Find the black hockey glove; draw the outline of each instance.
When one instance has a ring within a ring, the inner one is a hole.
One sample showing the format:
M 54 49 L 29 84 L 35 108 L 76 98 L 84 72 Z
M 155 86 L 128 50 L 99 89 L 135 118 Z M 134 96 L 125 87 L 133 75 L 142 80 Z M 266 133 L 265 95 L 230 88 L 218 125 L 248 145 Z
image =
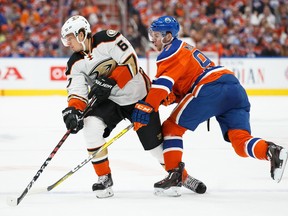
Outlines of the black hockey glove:
M 111 131 L 109 128 L 110 127 L 106 127 L 104 130 L 103 135 L 102 134 L 103 138 L 106 138 L 110 135 Z
M 103 134 L 103 138 L 107 138 L 110 134 L 112 130 L 117 126 L 115 125 L 111 125 L 107 126 L 104 130 Z
M 71 133 L 74 134 L 76 134 L 78 131 L 82 129 L 84 125 L 83 118 L 81 120 L 82 112 L 83 111 L 77 110 L 73 107 L 68 107 L 62 111 L 62 113 L 63 119 L 66 125 L 66 127 L 68 130 L 71 129 Z
M 110 95 L 112 88 L 116 85 L 116 81 L 110 78 L 102 76 L 100 76 L 95 80 L 95 84 L 92 86 L 90 91 L 88 95 L 89 100 L 90 99 L 95 95 L 95 96 L 99 102 L 106 100 Z

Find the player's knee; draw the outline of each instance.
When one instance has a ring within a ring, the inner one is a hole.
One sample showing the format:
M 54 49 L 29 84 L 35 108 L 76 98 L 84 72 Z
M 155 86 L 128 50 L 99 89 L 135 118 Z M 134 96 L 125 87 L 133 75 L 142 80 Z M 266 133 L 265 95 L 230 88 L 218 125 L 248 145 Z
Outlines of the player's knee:
M 168 136 L 170 135 L 177 136 L 181 136 L 181 138 L 187 129 L 184 128 L 180 126 L 173 121 L 169 118 L 167 120 L 163 122 L 162 127 L 162 131 L 164 136 Z
M 87 148 L 90 149 L 96 148 L 103 145 L 105 142 L 104 138 L 103 137 L 103 132 L 106 127 L 106 126 L 102 120 L 98 118 L 93 116 L 90 116 L 84 119 L 84 126 L 83 131 L 84 137 L 86 141 Z
M 248 140 L 252 137 L 248 131 L 242 130 L 229 130 L 228 133 L 229 140 L 230 140 L 235 152 L 240 156 L 243 157 L 248 157 L 247 153 L 246 152 L 246 144 L 245 144 L 247 140 Z

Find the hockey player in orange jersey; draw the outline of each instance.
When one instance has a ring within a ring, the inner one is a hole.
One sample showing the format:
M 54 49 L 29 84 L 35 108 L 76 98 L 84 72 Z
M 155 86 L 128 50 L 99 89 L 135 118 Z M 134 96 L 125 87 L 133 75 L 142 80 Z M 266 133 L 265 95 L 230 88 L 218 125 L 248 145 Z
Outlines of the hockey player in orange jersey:
M 164 160 L 168 176 L 162 180 L 154 184 L 155 194 L 164 193 L 169 189 L 172 194 L 181 196 L 180 187 L 187 177 L 187 172 L 182 161 L 183 145 L 182 135 L 188 130 L 194 131 L 200 123 L 204 122 L 215 116 L 222 130 L 223 137 L 226 141 L 231 143 L 236 153 L 242 157 L 250 157 L 265 161 L 269 160 L 271 165 L 270 170 L 271 176 L 276 182 L 280 182 L 283 174 L 288 155 L 287 149 L 260 138 L 252 137 L 251 132 L 249 119 L 250 105 L 246 92 L 237 79 L 231 71 L 222 66 L 217 66 L 199 50 L 192 46 L 178 39 L 179 25 L 176 19 L 170 16 L 163 16 L 152 22 L 149 32 L 150 39 L 160 53 L 157 58 L 157 73 L 145 101 L 139 101 L 136 105 L 132 117 L 134 124 L 134 131 L 148 124 L 150 114 L 158 111 L 160 104 L 178 103 L 168 119 L 163 122 L 162 126 L 162 130 L 164 138 L 163 147 Z

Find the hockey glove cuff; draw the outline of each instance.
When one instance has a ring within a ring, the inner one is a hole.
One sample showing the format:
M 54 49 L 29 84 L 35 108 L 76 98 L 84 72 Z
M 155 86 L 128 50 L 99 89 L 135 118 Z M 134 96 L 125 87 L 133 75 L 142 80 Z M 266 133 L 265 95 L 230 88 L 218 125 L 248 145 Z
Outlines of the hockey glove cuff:
M 154 111 L 153 107 L 151 107 L 151 105 L 143 101 L 138 101 L 138 103 L 136 103 L 135 107 L 132 114 L 132 121 L 134 124 L 134 130 L 136 131 L 142 127 L 147 125 L 149 123 L 150 117 L 150 113 Z
M 71 130 L 72 135 L 73 134 L 77 134 L 76 133 L 83 128 L 84 124 L 82 116 L 83 111 L 77 110 L 73 107 L 68 107 L 62 111 L 62 114 L 64 122 L 66 125 L 67 130 Z

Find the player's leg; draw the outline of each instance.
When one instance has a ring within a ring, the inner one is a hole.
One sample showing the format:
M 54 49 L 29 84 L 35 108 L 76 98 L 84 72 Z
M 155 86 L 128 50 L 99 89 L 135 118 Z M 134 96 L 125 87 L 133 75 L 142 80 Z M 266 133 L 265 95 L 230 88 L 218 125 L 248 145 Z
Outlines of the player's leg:
M 163 166 L 164 166 L 163 152 L 163 145 L 162 147 L 163 139 L 162 130 L 160 118 L 158 112 L 152 112 L 150 116 L 150 120 L 147 126 L 140 128 L 137 132 L 138 137 L 145 151 L 146 151 L 150 152 L 152 156 L 156 158 L 159 163 Z
M 280 182 L 282 178 L 286 163 L 287 163 L 288 153 L 287 149 L 275 144 L 272 142 L 266 141 L 260 138 L 256 138 L 251 136 L 249 132 L 245 130 L 234 129 L 228 131 L 228 135 L 234 149 L 237 154 L 242 157 L 250 157 L 261 160 L 270 160 L 270 172 L 272 179 L 276 181 L 276 182 Z
M 175 166 L 177 170 L 178 169 L 178 165 L 181 161 L 182 157 L 179 157 L 178 162 L 180 162 L 175 165 L 176 166 L 170 164 L 167 169 L 164 163 L 163 150 L 163 139 L 161 123 L 158 112 L 154 113 L 153 111 L 150 118 L 149 124 L 145 127 L 140 128 L 137 132 L 139 138 L 141 142 L 144 149 L 152 154 L 167 171 L 168 171 L 169 175 L 172 175 L 171 171 Z M 180 180 L 184 179 L 183 184 L 185 187 L 197 193 L 205 193 L 207 187 L 200 181 L 188 175 L 186 170 L 183 168 L 183 173 L 184 177 Z M 166 181 L 163 186 L 156 183 L 155 188 L 166 188 L 165 184 L 170 184 Z M 179 194 L 178 189 L 175 189 L 176 196 Z M 173 183 L 169 185 L 174 185 L 177 183 L 173 182 Z M 170 161 L 169 158 L 165 160 Z M 206 187 L 204 191 L 204 186 Z M 157 194 L 157 190 L 155 193 Z
M 155 194 L 160 195 L 164 194 L 165 195 L 177 196 L 181 195 L 180 188 L 182 184 L 187 188 L 197 193 L 205 193 L 206 187 L 202 182 L 188 175 L 187 171 L 184 168 L 184 163 L 182 162 L 183 144 L 182 137 L 186 130 L 186 129 L 178 125 L 169 118 L 169 119 L 164 122 L 162 126 L 162 130 L 164 135 L 163 147 L 164 151 L 163 152 L 165 164 L 165 168 L 168 172 L 168 176 L 162 180 L 154 184 Z
M 288 155 L 287 150 L 271 142 L 268 142 L 260 138 L 253 137 L 251 134 L 250 124 L 249 120 L 250 116 L 250 104 L 246 92 L 239 82 L 235 77 L 227 76 L 228 82 L 223 88 L 223 92 L 227 95 L 226 97 L 230 98 L 229 103 L 234 104 L 232 108 L 221 114 L 216 117 L 219 123 L 225 140 L 231 142 L 234 149 L 237 154 L 242 157 L 250 157 L 261 160 L 270 160 L 271 164 L 271 176 L 275 181 L 280 182 L 283 174 Z
M 97 105 L 90 113 L 88 117 L 84 119 L 84 127 L 83 131 L 86 142 L 87 147 L 89 154 L 92 154 L 100 148 L 101 148 L 105 141 L 104 137 L 108 136 L 107 132 L 107 128 L 110 130 L 114 128 L 122 119 L 122 117 L 118 111 L 118 106 L 113 101 L 108 100 Z M 95 195 L 99 198 L 111 197 L 114 194 L 112 189 L 113 183 L 110 166 L 109 167 L 108 150 L 107 148 L 100 153 L 95 156 L 91 161 L 93 165 L 95 171 L 98 176 L 98 182 L 92 185 L 92 190 L 97 194 Z
M 95 171 L 98 176 L 98 182 L 92 185 L 92 189 L 96 194 L 97 197 L 100 198 L 113 196 L 113 192 L 112 188 L 113 182 L 112 180 L 108 157 L 108 150 L 106 149 L 96 156 L 91 160 L 93 167 Z M 92 154 L 100 148 L 105 142 L 103 136 L 103 132 L 107 125 L 100 119 L 94 116 L 88 116 L 84 121 L 84 126 L 83 131 L 84 137 L 86 141 L 87 149 L 89 154 Z

